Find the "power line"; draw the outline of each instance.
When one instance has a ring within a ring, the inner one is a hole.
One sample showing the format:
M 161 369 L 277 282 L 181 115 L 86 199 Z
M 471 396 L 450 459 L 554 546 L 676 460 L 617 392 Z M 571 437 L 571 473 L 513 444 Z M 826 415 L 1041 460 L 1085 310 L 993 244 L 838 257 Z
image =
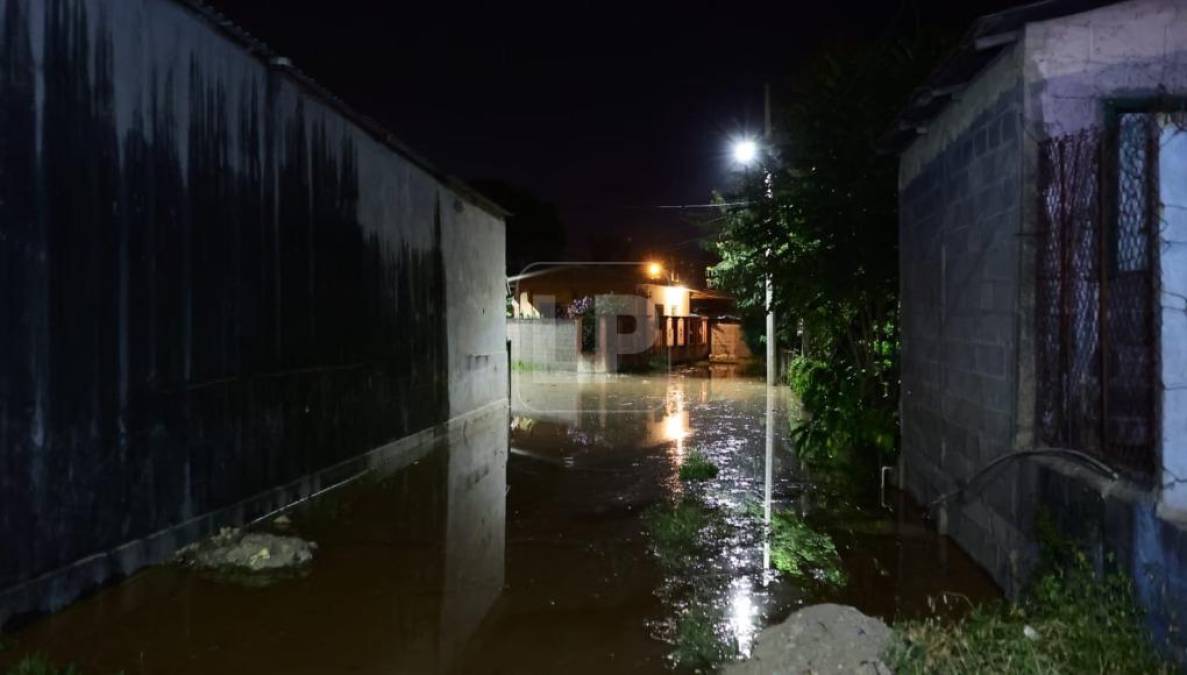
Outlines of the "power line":
M 750 205 L 750 201 L 738 201 L 734 202 L 727 202 L 699 204 L 675 205 L 657 205 L 653 208 L 662 209 L 688 209 L 711 208 L 720 208 L 736 206 L 746 206 Z

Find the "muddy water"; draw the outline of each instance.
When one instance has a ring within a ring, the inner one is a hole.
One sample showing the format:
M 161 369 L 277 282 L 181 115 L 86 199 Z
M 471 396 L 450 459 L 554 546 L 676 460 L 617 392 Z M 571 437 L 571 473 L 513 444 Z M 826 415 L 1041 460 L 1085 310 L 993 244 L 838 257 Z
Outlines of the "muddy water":
M 463 436 L 389 466 L 294 510 L 291 529 L 321 545 L 309 573 L 262 587 L 242 587 L 169 566 L 147 570 L 13 636 L 17 647 L 0 654 L 0 669 L 23 654 L 38 651 L 92 673 L 397 673 L 409 672 L 542 673 L 662 672 L 693 667 L 687 656 L 709 636 L 730 653 L 745 654 L 758 630 L 806 603 L 840 601 L 888 619 L 921 615 L 997 596 L 992 583 L 965 555 L 926 526 L 916 508 L 901 494 L 880 490 L 874 466 L 831 471 L 800 466 L 789 442 L 789 416 L 796 413 L 784 391 L 774 395 L 759 381 L 701 369 L 669 376 L 584 379 L 530 373 L 516 376 L 510 422 L 498 415 L 470 425 Z M 832 542 L 836 552 L 834 577 L 814 568 L 799 576 L 778 571 L 764 530 L 767 514 L 788 514 Z M 676 555 L 657 542 L 656 517 L 681 504 L 695 505 L 700 518 L 693 540 Z M 720 467 L 717 476 L 704 482 L 681 481 L 679 467 L 696 452 Z

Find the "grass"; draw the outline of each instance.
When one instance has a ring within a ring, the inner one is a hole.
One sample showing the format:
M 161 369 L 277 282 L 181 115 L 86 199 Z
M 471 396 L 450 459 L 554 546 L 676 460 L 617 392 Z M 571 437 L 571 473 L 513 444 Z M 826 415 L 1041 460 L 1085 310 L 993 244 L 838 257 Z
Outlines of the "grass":
M 701 540 L 701 532 L 710 522 L 709 513 L 705 506 L 694 500 L 685 499 L 673 504 L 662 504 L 650 508 L 643 516 L 645 525 L 651 537 L 655 552 L 660 561 L 668 567 L 694 554 Z
M 1042 572 L 1018 604 L 998 603 L 977 607 L 961 621 L 949 624 L 934 618 L 902 623 L 895 627 L 900 639 L 888 656 L 896 672 L 903 674 L 947 673 L 1175 673 L 1175 668 L 1158 656 L 1142 623 L 1143 616 L 1133 600 L 1131 581 L 1117 571 L 1099 577 L 1083 553 L 1076 552 Z
M 512 366 L 512 372 L 522 373 L 533 372 L 541 369 L 536 364 L 517 359 Z
M 734 658 L 737 654 L 737 646 L 734 641 L 725 637 L 718 632 L 717 627 L 721 622 L 706 604 L 694 604 L 681 615 L 676 625 L 675 648 L 671 654 L 671 659 L 677 667 L 693 669 L 699 672 L 712 672 L 717 665 Z
M 699 451 L 694 450 L 685 458 L 679 469 L 679 476 L 681 480 L 688 481 L 702 481 L 711 479 L 717 476 L 719 471 L 718 467 Z
M 789 510 L 777 510 L 772 513 L 770 535 L 771 563 L 778 570 L 790 576 L 801 579 L 809 579 L 832 586 L 843 586 L 847 581 L 835 544 L 828 535 L 814 530 L 796 512 Z
M 782 573 L 801 580 L 815 581 L 830 586 L 843 586 L 848 582 L 839 553 L 830 535 L 812 528 L 795 510 L 777 510 L 772 510 L 769 534 L 771 565 Z M 743 513 L 757 527 L 761 527 L 764 514 L 762 504 L 751 501 L 744 506 Z
M 79 675 L 79 671 L 72 665 L 61 667 L 55 665 L 42 655 L 38 654 L 24 658 L 15 665 L 9 668 L 6 675 Z

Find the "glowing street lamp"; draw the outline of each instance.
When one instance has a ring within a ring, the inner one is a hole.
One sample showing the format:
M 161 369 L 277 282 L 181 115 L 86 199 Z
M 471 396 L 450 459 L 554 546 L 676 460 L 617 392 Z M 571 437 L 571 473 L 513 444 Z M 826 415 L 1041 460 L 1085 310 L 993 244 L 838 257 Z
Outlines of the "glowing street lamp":
M 759 152 L 758 144 L 753 139 L 742 139 L 735 142 L 733 146 L 733 158 L 736 163 L 743 166 L 749 166 L 757 160 Z
M 767 381 L 768 386 L 774 386 L 777 382 L 776 364 L 777 354 L 775 340 L 775 317 L 773 307 L 773 285 L 769 273 L 765 280 Z M 748 167 L 759 163 L 760 148 L 758 143 L 750 138 L 742 138 L 734 141 L 732 148 L 733 159 L 739 166 Z M 769 148 L 772 136 L 770 98 L 770 85 L 764 85 L 764 142 Z M 764 182 L 767 200 L 773 199 L 771 173 L 766 170 Z M 770 253 L 769 247 L 765 252 L 769 259 Z
M 646 271 L 648 278 L 657 279 L 663 274 L 664 268 L 659 262 L 649 262 L 646 267 Z

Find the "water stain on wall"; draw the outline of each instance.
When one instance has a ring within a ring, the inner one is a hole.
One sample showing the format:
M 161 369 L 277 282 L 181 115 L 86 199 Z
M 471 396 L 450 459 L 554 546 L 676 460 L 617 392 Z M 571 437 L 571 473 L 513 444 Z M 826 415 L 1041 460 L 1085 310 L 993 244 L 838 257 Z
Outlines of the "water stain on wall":
M 449 409 L 440 207 L 431 223 L 383 222 L 384 233 L 431 229 L 432 246 L 415 248 L 401 236 L 384 236 L 361 225 L 359 196 L 372 187 L 361 182 L 357 144 L 361 133 L 325 111 L 309 112 L 302 96 L 283 95 L 280 76 L 255 63 L 234 74 L 195 51 L 180 69 L 164 59 L 145 64 L 147 86 L 118 89 L 112 26 L 103 11 L 91 12 L 84 0 L 5 0 L 0 45 L 0 524 L 5 543 L 0 562 L 0 590 L 251 496 L 447 419 Z M 115 110 L 120 96 L 132 101 L 132 119 L 121 136 Z M 43 20 L 42 65 L 35 63 L 31 25 Z

